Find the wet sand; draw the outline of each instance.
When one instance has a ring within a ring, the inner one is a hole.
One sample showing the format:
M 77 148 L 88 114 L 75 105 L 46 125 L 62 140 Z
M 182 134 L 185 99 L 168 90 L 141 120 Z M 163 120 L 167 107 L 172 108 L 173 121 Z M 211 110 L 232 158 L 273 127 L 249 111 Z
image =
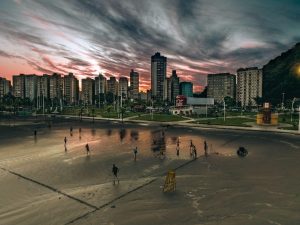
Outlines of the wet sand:
M 300 154 L 300 136 L 260 132 L 230 131 L 207 129 L 197 129 L 155 126 L 144 124 L 124 124 L 101 121 L 93 123 L 89 121 L 61 120 L 55 119 L 50 128 L 42 121 L 38 120 L 15 122 L 14 126 L 0 126 L 0 200 L 0 224 L 136 224 L 287 224 L 299 224 L 300 195 L 300 165 L 298 161 Z M 162 193 L 162 188 L 167 170 L 178 168 L 176 172 L 177 190 L 173 193 Z M 114 162 L 120 169 L 120 184 L 114 186 L 111 168 Z M 192 161 L 189 152 L 190 139 L 197 146 L 199 159 Z M 236 151 L 239 146 L 245 146 L 249 151 L 247 158 L 237 158 Z M 203 155 L 203 140 L 208 142 L 210 156 L 206 158 Z M 179 137 L 180 143 L 180 155 L 176 156 L 176 142 Z M 133 161 L 133 149 L 138 146 L 137 162 Z M 87 155 L 85 149 L 86 142 L 90 145 L 91 155 Z M 165 149 L 163 159 L 159 154 L 158 148 Z M 67 137 L 67 152 L 64 147 L 64 137 Z M 33 135 L 36 128 L 37 138 Z M 74 131 L 70 135 L 71 125 Z

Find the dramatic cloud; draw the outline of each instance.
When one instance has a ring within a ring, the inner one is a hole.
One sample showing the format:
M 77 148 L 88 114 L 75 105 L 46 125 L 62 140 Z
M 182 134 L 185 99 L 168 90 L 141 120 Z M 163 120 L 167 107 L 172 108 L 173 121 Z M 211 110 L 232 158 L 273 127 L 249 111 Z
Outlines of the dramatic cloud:
M 130 69 L 135 69 L 140 72 L 142 90 L 150 87 L 150 57 L 157 51 L 168 57 L 168 75 L 172 69 L 176 69 L 182 80 L 189 80 L 195 83 L 196 90 L 200 90 L 205 84 L 207 73 L 228 72 L 234 73 L 239 67 L 254 66 L 260 67 L 276 56 L 294 45 L 300 38 L 299 24 L 300 16 L 300 2 L 293 0 L 284 1 L 270 0 L 253 0 L 249 1 L 233 0 L 154 0 L 150 1 L 144 0 L 84 0 L 61 1 L 55 0 L 50 1 L 42 0 L 0 1 L 0 74 L 10 78 L 12 74 L 7 72 L 28 72 L 45 73 L 57 72 L 65 74 L 71 71 L 80 77 L 88 76 L 93 77 L 100 73 L 110 76 L 129 76 Z M 6 67 L 7 58 L 13 60 L 14 69 Z M 20 64 L 23 70 L 25 62 L 29 71 L 19 71 Z

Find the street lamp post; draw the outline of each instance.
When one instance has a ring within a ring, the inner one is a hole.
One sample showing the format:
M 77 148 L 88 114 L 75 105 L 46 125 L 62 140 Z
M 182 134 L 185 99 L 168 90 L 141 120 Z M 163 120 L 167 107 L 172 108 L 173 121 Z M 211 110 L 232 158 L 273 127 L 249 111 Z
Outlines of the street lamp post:
M 121 104 L 120 102 L 121 109 L 120 107 L 121 116 L 122 124 L 123 122 L 123 93 L 121 93 Z
M 226 115 L 226 109 L 225 98 L 223 102 L 224 118 L 224 122 L 225 121 Z
M 98 91 L 99 95 L 98 96 L 98 102 L 99 100 L 98 105 L 99 109 L 100 107 L 100 78 L 99 76 L 98 85 Z
M 293 98 L 291 110 L 291 123 L 293 121 L 293 117 L 294 107 L 293 108 L 296 98 Z
M 151 118 L 153 121 L 153 100 L 152 98 L 152 102 L 151 113 Z

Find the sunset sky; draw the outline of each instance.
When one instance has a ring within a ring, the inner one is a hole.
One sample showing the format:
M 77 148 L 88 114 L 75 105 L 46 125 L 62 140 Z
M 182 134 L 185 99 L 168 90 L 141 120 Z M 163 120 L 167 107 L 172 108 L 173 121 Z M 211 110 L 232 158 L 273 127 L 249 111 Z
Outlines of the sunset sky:
M 11 79 L 12 75 L 21 73 L 50 74 L 54 72 L 65 74 L 72 71 L 79 79 L 88 76 L 93 77 L 102 72 L 106 77 L 124 75 L 128 77 L 132 68 L 138 71 L 141 76 L 141 89 L 144 90 L 150 87 L 150 57 L 157 51 L 168 58 L 168 76 L 172 69 L 176 69 L 182 81 L 192 81 L 196 87 L 194 91 L 200 91 L 206 82 L 207 73 L 229 72 L 235 73 L 238 68 L 254 66 L 261 67 L 274 57 L 294 46 L 300 39 L 300 0 L 161 0 L 8 0 L 0 0 L 0 76 Z

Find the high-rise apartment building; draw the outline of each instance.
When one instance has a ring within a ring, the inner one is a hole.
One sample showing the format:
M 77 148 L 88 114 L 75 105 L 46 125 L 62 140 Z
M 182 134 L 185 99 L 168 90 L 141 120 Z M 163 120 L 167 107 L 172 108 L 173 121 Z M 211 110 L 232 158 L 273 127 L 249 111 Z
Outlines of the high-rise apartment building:
M 90 78 L 85 78 L 87 79 L 82 79 L 82 86 L 81 99 L 85 105 L 90 105 L 94 104 L 95 92 L 95 80 L 94 80 Z
M 171 103 L 175 105 L 176 98 L 179 94 L 179 77 L 178 77 L 175 69 L 174 71 L 173 69 L 172 74 L 170 78 L 170 89 L 169 94 L 170 92 L 169 96 L 170 94 L 169 100 Z
M 170 82 L 170 78 L 166 77 L 164 81 L 164 86 L 163 91 L 164 89 L 163 100 L 166 101 L 170 101 L 171 97 L 171 89 Z
M 236 99 L 238 103 L 239 101 L 242 107 L 249 106 L 256 106 L 256 103 L 255 98 L 260 97 L 262 97 L 262 90 L 263 74 L 262 69 L 258 69 L 257 67 L 253 67 L 249 68 L 242 68 L 237 70 L 237 94 Z
M 139 95 L 139 73 L 135 71 L 132 69 L 130 73 L 130 84 L 131 96 L 129 96 L 133 99 L 138 99 Z
M 29 98 L 32 101 L 36 99 L 37 97 L 37 86 L 38 76 L 33 74 L 34 75 L 26 75 L 25 78 L 25 98 Z
M 162 101 L 164 96 L 164 82 L 166 77 L 167 63 L 167 58 L 159 54 L 161 53 L 158 52 L 156 53 L 151 58 L 151 85 L 152 97 L 156 100 Z
M 234 99 L 235 99 L 236 83 L 236 76 L 232 74 L 228 73 L 220 73 L 218 74 L 209 74 L 207 78 L 207 85 L 208 89 L 207 96 L 209 98 L 214 98 L 216 103 L 217 102 L 219 103 L 223 102 L 225 97 L 230 97 Z
M 95 78 L 95 101 L 98 106 L 98 107 L 105 102 L 105 97 L 107 90 L 107 81 L 105 77 L 101 74 Z
M 107 82 L 107 92 L 109 92 L 115 95 L 116 97 L 118 94 L 118 83 L 115 77 L 110 77 L 109 81 L 108 79 Z
M 49 79 L 49 97 L 51 100 L 55 100 L 58 101 L 62 100 L 63 96 L 63 79 L 60 74 L 54 73 L 53 74 Z
M 50 97 L 50 75 L 45 74 L 42 76 L 37 76 L 37 97 L 46 98 L 44 99 L 49 99 Z
M 191 82 L 181 82 L 180 85 L 180 95 L 184 95 L 186 97 L 193 97 L 193 83 Z
M 14 75 L 13 78 L 13 95 L 17 98 L 22 98 L 22 100 L 25 96 L 25 75 L 23 74 L 19 74 L 21 75 Z
M 123 99 L 127 99 L 128 95 L 128 79 L 125 77 L 120 77 L 119 80 L 119 96 L 122 96 Z
M 77 78 L 72 74 L 74 73 L 70 73 L 66 76 L 64 76 L 64 96 L 64 100 L 67 105 L 73 105 L 78 103 L 79 95 L 79 82 Z
M 0 77 L 0 98 L 4 97 L 6 95 L 11 92 L 11 82 L 5 78 Z

